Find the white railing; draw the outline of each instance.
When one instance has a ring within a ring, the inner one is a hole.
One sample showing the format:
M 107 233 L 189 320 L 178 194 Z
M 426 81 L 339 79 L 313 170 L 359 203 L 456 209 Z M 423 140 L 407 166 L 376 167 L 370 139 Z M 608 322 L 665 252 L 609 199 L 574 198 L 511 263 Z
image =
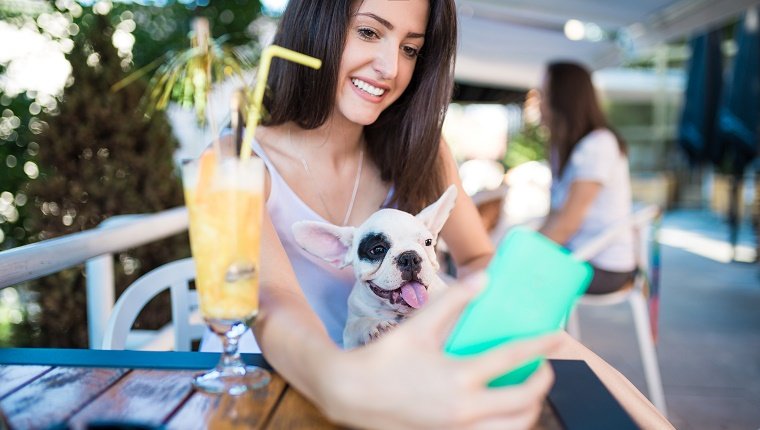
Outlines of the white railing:
M 86 262 L 88 327 L 90 347 L 98 347 L 102 338 L 102 332 L 107 322 L 114 304 L 114 285 L 113 254 L 162 239 L 187 230 L 188 226 L 187 210 L 183 206 L 148 215 L 127 215 L 110 218 L 95 229 L 68 235 L 0 252 L 0 289 L 23 282 L 39 278 Z

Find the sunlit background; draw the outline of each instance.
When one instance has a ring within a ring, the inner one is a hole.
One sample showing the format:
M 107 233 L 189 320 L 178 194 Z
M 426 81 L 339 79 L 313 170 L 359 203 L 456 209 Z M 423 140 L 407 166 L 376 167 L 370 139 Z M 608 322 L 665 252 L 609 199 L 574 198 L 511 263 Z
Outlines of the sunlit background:
M 727 380 L 745 382 L 754 368 L 715 362 L 703 351 L 722 350 L 724 360 L 757 361 L 758 312 L 757 234 L 760 212 L 758 161 L 748 163 L 739 174 L 733 174 L 730 158 L 707 159 L 705 153 L 727 148 L 701 148 L 701 157 L 687 156 L 681 137 L 685 108 L 701 102 L 687 95 L 690 82 L 699 82 L 689 67 L 703 61 L 720 83 L 701 82 L 696 89 L 718 85 L 728 93 L 745 40 L 757 34 L 757 1 L 750 0 L 534 1 L 457 0 L 459 28 L 455 94 L 444 121 L 443 134 L 458 163 L 464 189 L 477 202 L 496 202 L 498 221 L 489 232 L 496 242 L 510 225 L 533 222 L 548 212 L 551 175 L 547 160 L 547 133 L 541 125 L 538 92 L 544 65 L 550 59 L 571 58 L 588 63 L 608 120 L 628 143 L 633 195 L 637 204 L 657 204 L 667 212 L 658 234 L 663 256 L 662 339 L 658 347 L 669 400 L 676 400 L 674 422 L 686 428 L 749 428 L 745 425 L 730 426 L 737 414 L 720 412 L 714 423 L 700 414 L 704 402 L 716 403 L 731 411 L 742 411 L 741 402 L 751 405 L 743 416 L 755 418 L 758 391 L 719 386 L 723 397 L 706 388 L 702 398 L 692 392 L 703 383 L 680 379 L 683 355 L 705 360 L 694 368 L 697 374 L 728 372 Z M 253 84 L 258 53 L 270 42 L 288 0 L 162 1 L 0 0 L 0 251 L 91 229 L 136 214 L 153 213 L 184 204 L 177 169 L 178 161 L 196 156 L 230 120 L 229 99 L 238 88 Z M 87 275 L 80 265 L 37 280 L 0 289 L 0 346 L 88 347 L 89 342 L 85 316 Z M 240 60 L 246 70 L 215 81 L 208 98 L 195 96 L 195 83 L 191 76 L 170 89 L 166 111 L 152 110 L 146 95 L 161 75 L 161 66 L 187 53 L 197 18 L 207 18 L 222 53 Z M 113 255 L 116 296 L 137 277 L 162 264 L 190 255 L 185 234 Z M 618 334 L 596 336 L 609 344 L 606 358 L 641 387 L 628 361 L 638 353 L 617 348 Z M 134 328 L 157 329 L 167 323 L 167 298 L 161 298 L 146 309 Z M 626 322 L 604 314 L 599 328 Z M 732 204 L 738 213 L 733 223 L 726 222 Z M 713 52 L 696 43 L 710 39 Z M 197 98 L 206 109 L 199 119 Z

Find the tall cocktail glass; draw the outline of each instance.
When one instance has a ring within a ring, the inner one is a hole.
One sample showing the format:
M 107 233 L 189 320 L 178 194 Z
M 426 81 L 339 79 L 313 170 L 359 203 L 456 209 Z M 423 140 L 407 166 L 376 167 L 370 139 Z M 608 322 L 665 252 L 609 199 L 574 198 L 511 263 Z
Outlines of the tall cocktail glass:
M 238 343 L 241 336 L 253 323 L 258 312 L 259 295 L 260 245 L 262 223 L 264 166 L 260 158 L 218 157 L 214 152 L 208 151 L 198 159 L 185 163 L 182 170 L 186 204 L 189 213 L 191 249 L 196 266 L 196 285 L 201 313 L 211 330 L 221 338 L 224 350 L 216 368 L 194 378 L 194 385 L 200 390 L 211 393 L 227 393 L 235 395 L 266 385 L 270 379 L 269 373 L 260 368 L 244 364 L 238 351 Z

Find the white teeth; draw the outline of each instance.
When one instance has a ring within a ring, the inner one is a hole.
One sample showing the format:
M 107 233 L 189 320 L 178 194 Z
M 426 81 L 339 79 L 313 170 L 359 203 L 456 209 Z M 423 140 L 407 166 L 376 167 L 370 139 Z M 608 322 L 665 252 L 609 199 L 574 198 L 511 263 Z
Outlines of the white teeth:
M 361 80 L 354 78 L 352 81 L 353 85 L 358 88 L 365 92 L 374 96 L 380 96 L 384 94 L 386 90 L 379 88 L 375 87 Z

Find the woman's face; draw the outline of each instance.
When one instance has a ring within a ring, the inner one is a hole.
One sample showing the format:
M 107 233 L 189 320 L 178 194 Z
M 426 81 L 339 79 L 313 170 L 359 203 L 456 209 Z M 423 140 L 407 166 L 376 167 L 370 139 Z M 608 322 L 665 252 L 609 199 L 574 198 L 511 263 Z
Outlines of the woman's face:
M 413 74 L 418 54 L 422 48 L 427 25 L 429 6 L 428 0 L 361 0 L 349 23 L 348 33 L 339 71 L 336 99 L 336 114 L 340 114 L 352 122 L 364 125 L 372 124 L 385 109 L 400 97 L 407 87 Z

